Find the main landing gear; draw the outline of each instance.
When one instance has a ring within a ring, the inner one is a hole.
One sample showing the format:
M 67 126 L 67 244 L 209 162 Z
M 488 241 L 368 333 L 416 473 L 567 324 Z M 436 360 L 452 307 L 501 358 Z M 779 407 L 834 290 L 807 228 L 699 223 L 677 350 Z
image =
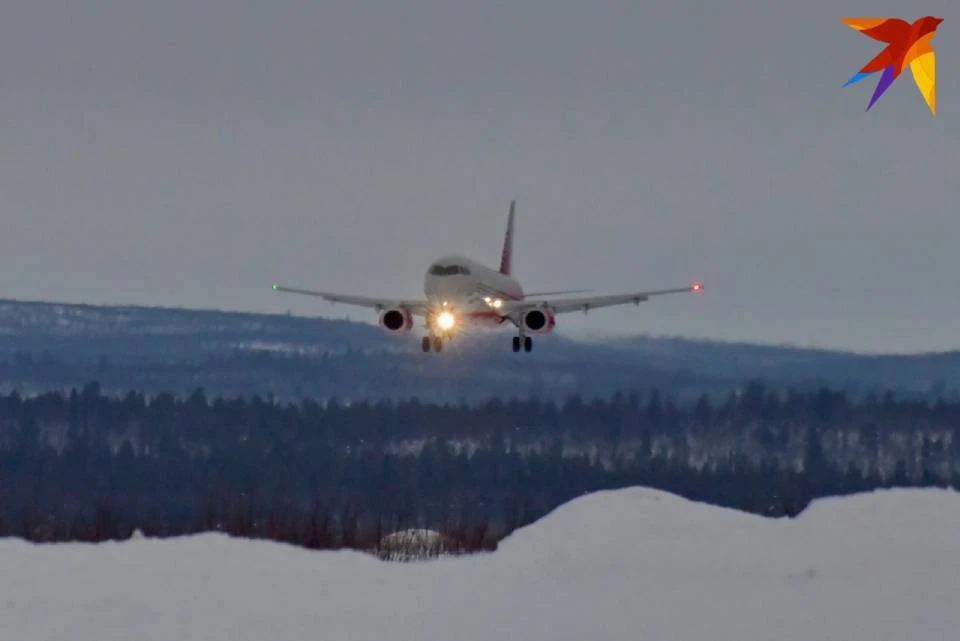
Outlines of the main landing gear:
M 442 336 L 424 336 L 421 340 L 421 348 L 424 353 L 432 351 L 438 353 L 443 350 L 444 340 Z M 514 352 L 520 352 L 522 347 L 523 351 L 528 353 L 532 351 L 533 343 L 532 338 L 528 336 L 514 336 L 512 340 L 512 347 Z
M 512 342 L 513 352 L 520 352 L 521 343 L 525 352 L 530 352 L 532 349 L 532 341 L 531 337 L 527 336 L 522 337 L 518 336 L 514 336 Z
M 421 344 L 423 352 L 428 352 L 432 349 L 438 353 L 442 351 L 443 347 L 443 339 L 439 336 L 429 337 L 431 336 L 423 336 Z

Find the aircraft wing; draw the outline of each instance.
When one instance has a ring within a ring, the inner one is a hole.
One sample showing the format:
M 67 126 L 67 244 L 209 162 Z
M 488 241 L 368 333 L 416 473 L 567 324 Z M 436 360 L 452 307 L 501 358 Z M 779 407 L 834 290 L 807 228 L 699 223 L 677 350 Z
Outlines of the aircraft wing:
M 545 307 L 557 314 L 579 311 L 586 312 L 593 309 L 626 304 L 637 304 L 647 300 L 651 297 L 670 294 L 691 292 L 697 293 L 703 290 L 703 285 L 696 281 L 688 287 L 598 296 L 556 299 L 530 300 L 504 302 L 502 311 L 506 314 L 521 313 L 532 309 Z
M 275 291 L 318 297 L 332 303 L 341 303 L 354 306 L 369 308 L 379 311 L 392 308 L 403 308 L 414 314 L 425 315 L 430 306 L 427 300 L 407 300 L 387 299 L 309 290 L 278 285 L 272 285 Z

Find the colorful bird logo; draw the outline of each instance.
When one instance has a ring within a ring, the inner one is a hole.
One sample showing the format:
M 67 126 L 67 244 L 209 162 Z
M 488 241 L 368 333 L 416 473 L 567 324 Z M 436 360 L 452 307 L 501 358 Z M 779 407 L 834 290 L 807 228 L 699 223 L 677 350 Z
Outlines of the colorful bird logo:
M 933 115 L 936 113 L 935 89 L 935 54 L 930 43 L 943 19 L 928 16 L 917 19 L 912 25 L 901 19 L 885 18 L 841 18 L 840 21 L 869 37 L 889 45 L 843 85 L 845 87 L 879 71 L 883 72 L 868 106 L 867 112 L 909 64 L 916 84 Z

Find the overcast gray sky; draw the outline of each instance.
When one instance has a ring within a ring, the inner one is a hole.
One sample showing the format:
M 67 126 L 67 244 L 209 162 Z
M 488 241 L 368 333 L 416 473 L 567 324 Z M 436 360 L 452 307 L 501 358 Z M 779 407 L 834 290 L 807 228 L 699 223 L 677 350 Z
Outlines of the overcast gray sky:
M 956 162 L 960 139 L 960 19 L 955 0 L 857 2 L 740 0 L 470 2 L 430 1 L 90 0 L 84 3 L 10 0 L 0 25 L 0 297 L 273 311 L 375 320 L 374 313 L 273 293 L 272 282 L 376 295 L 421 296 L 423 271 L 434 256 L 454 251 L 495 264 L 510 198 L 518 199 L 515 269 L 527 290 L 590 286 L 604 292 L 684 285 L 696 277 L 706 282 L 705 295 L 659 299 L 643 305 L 562 318 L 561 328 L 568 331 L 637 332 L 884 351 L 951 349 L 960 347 L 960 177 Z M 838 23 L 840 15 L 897 16 L 910 21 L 927 13 L 946 18 L 936 37 L 938 116 L 931 118 L 908 72 L 865 114 L 876 80 L 840 86 L 883 46 Z

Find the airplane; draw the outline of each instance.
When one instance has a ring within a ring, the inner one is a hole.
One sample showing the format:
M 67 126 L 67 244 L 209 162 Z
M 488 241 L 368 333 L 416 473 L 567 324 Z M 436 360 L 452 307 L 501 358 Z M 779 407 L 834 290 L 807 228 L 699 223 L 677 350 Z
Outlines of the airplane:
M 422 351 L 439 353 L 461 328 L 466 326 L 497 327 L 507 324 L 513 326 L 517 332 L 512 341 L 513 352 L 531 352 L 533 344 L 531 335 L 545 335 L 556 329 L 556 315 L 577 311 L 587 312 L 597 308 L 643 302 L 654 296 L 686 292 L 701 293 L 704 284 L 696 281 L 685 287 L 597 296 L 565 298 L 551 298 L 589 290 L 548 291 L 525 294 L 519 282 L 513 276 L 513 244 L 516 201 L 511 200 L 499 269 L 493 269 L 473 260 L 457 255 L 447 255 L 434 260 L 424 276 L 424 300 L 388 299 L 310 290 L 275 284 L 272 288 L 277 291 L 319 297 L 331 303 L 340 303 L 372 309 L 379 313 L 379 325 L 391 334 L 404 335 L 412 332 L 415 317 L 422 317 L 426 334 L 421 340 Z

